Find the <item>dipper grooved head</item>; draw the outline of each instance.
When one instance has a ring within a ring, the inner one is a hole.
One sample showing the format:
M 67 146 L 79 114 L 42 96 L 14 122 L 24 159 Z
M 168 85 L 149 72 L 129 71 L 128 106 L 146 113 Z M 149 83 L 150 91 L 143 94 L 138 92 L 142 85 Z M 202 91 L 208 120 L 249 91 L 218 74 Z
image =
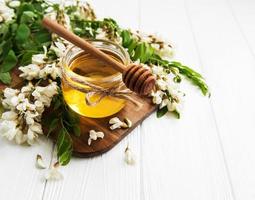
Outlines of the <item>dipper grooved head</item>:
M 123 81 L 129 89 L 141 95 L 148 95 L 153 89 L 155 85 L 156 81 L 155 77 L 153 76 L 149 70 L 144 68 L 140 65 L 134 64 L 132 64 L 128 66 L 123 73 Z

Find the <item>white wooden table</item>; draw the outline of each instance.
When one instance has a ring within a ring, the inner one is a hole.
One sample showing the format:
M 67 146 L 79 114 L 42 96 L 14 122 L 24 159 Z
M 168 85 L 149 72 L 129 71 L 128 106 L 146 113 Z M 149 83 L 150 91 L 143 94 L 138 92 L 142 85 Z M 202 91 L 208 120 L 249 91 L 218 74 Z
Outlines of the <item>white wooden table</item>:
M 128 0 L 95 0 L 91 2 L 100 17 L 113 17 L 124 27 L 129 27 L 152 33 L 156 32 L 170 39 L 176 48 L 176 59 L 201 72 L 205 77 L 211 89 L 212 95 L 210 99 L 203 97 L 198 89 L 191 86 L 187 83 L 183 83 L 182 88 L 187 93 L 184 112 L 180 121 L 168 116 L 158 120 L 154 114 L 112 150 L 104 155 L 90 159 L 73 159 L 67 167 L 60 168 L 65 178 L 61 181 L 46 181 L 42 178 L 45 172 L 34 167 L 36 154 L 41 154 L 49 165 L 54 157 L 52 142 L 43 140 L 39 144 L 32 147 L 22 147 L 8 143 L 5 139 L 0 141 L 0 200 L 42 200 L 82 200 L 86 199 L 97 200 L 165 200 L 255 200 L 255 91 L 255 0 Z M 136 166 L 128 166 L 123 162 L 124 150 L 128 142 L 136 156 Z

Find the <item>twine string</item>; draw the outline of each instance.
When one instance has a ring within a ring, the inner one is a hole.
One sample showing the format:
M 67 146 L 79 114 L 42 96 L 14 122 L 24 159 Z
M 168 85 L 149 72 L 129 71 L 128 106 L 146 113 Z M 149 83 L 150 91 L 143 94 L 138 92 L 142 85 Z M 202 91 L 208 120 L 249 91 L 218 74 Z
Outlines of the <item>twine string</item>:
M 115 97 L 117 98 L 131 101 L 139 110 L 142 106 L 142 103 L 141 103 L 130 96 L 132 93 L 125 85 L 122 81 L 118 84 L 109 88 L 105 88 L 88 82 L 89 81 L 82 80 L 78 80 L 76 77 L 70 76 L 69 77 L 72 81 L 77 82 L 81 84 L 85 87 L 81 87 L 76 84 L 72 84 L 70 81 L 66 80 L 66 76 L 63 76 L 64 83 L 76 90 L 78 90 L 86 94 L 85 97 L 85 101 L 88 106 L 94 106 L 101 102 L 105 97 Z M 92 97 L 96 95 L 98 95 L 98 98 L 94 101 L 92 101 Z M 89 88 L 85 88 L 86 86 Z

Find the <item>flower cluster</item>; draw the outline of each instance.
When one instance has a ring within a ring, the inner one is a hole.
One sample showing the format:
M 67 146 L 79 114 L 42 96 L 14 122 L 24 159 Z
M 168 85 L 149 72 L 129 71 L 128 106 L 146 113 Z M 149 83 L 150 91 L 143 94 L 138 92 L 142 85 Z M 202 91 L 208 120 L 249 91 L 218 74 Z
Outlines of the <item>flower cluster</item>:
M 36 54 L 32 56 L 32 63 L 26 66 L 22 66 L 18 69 L 22 72 L 19 76 L 23 78 L 30 81 L 34 79 L 45 79 L 49 76 L 54 80 L 56 80 L 56 78 L 61 76 L 60 66 L 59 68 L 58 63 L 58 62 L 59 61 L 55 60 L 52 61 L 47 58 L 47 49 L 48 48 L 44 47 L 44 54 Z M 65 48 L 64 44 L 59 42 L 56 42 L 51 45 L 51 49 L 58 55 L 62 56 Z
M 165 107 L 166 107 L 169 112 L 175 112 L 180 113 L 182 105 L 182 101 L 184 94 L 178 90 L 177 84 L 173 81 L 173 78 L 171 78 L 171 75 L 167 74 L 163 68 L 163 67 L 154 65 L 151 69 L 152 69 L 152 73 L 156 76 L 156 90 L 151 93 L 153 103 L 159 105 L 160 110 L 161 109 Z
M 164 59 L 170 59 L 173 57 L 174 51 L 172 46 L 170 43 L 160 36 L 156 35 L 150 35 L 143 33 L 139 32 L 141 31 L 135 31 L 137 32 L 132 32 L 133 37 L 137 39 L 139 41 L 145 42 L 151 45 L 154 49 L 157 54 Z
M 135 54 L 134 59 L 137 64 L 141 65 L 152 72 L 156 79 L 156 86 L 151 94 L 152 100 L 153 103 L 159 105 L 159 111 L 163 108 L 162 114 L 158 114 L 159 117 L 163 116 L 167 112 L 174 112 L 179 119 L 182 102 L 182 97 L 185 95 L 178 90 L 178 84 L 181 80 L 181 77 L 178 68 L 171 66 L 171 68 L 162 66 L 157 63 L 150 62 L 151 57 L 157 60 L 157 56 L 164 60 L 165 59 L 167 60 L 173 56 L 173 49 L 170 44 L 159 37 L 151 35 L 144 34 L 138 31 L 134 32 L 130 31 L 125 31 L 126 36 L 124 36 L 124 45 L 129 52 L 131 52 L 131 58 L 132 56 L 132 44 L 137 42 L 137 46 L 141 48 L 139 49 L 133 50 L 133 54 Z M 137 55 L 141 55 L 141 59 L 147 56 L 146 60 L 141 61 Z M 154 53 L 146 55 L 146 52 L 150 52 Z M 144 48 L 146 50 L 140 50 Z M 140 52 L 145 51 L 142 53 Z
M 2 104 L 6 111 L 2 115 L 0 123 L 0 134 L 5 137 L 9 140 L 15 140 L 19 144 L 26 142 L 31 145 L 34 143 L 38 136 L 38 134 L 43 134 L 41 123 L 40 125 L 41 118 L 45 108 L 50 106 L 53 96 L 58 93 L 58 87 L 55 81 L 44 87 L 34 85 L 30 83 L 19 90 L 15 89 L 7 88 L 3 91 L 4 98 L 2 100 Z
M 58 88 L 56 78 L 61 76 L 60 64 L 60 60 L 64 53 L 70 43 L 60 38 L 54 34 L 52 34 L 52 41 L 50 47 L 43 46 L 44 53 L 34 54 L 31 59 L 31 64 L 24 66 L 20 66 L 19 69 L 21 72 L 20 77 L 30 82 L 19 90 L 7 88 L 3 91 L 3 96 L 2 103 L 5 110 L 0 119 L 0 131 L 1 135 L 9 140 L 14 140 L 17 144 L 21 144 L 25 142 L 32 145 L 38 137 L 38 135 L 43 133 L 41 122 L 41 118 L 45 108 L 50 106 L 53 96 L 58 93 Z M 70 20 L 65 11 L 65 7 L 70 6 L 67 1 L 65 5 L 61 6 L 59 10 L 55 10 L 53 5 L 58 2 L 50 1 L 46 2 L 46 3 L 53 6 L 47 6 L 46 15 L 50 16 L 51 18 L 60 22 L 68 28 L 70 28 Z M 18 1 L 13 1 L 7 2 L 6 0 L 6 5 L 4 2 L 0 2 L 0 22 L 2 16 L 5 22 L 12 19 L 15 15 L 14 10 L 9 7 L 18 7 Z M 40 86 L 40 80 L 47 80 L 43 82 L 44 87 Z M 36 84 L 32 85 L 32 80 Z

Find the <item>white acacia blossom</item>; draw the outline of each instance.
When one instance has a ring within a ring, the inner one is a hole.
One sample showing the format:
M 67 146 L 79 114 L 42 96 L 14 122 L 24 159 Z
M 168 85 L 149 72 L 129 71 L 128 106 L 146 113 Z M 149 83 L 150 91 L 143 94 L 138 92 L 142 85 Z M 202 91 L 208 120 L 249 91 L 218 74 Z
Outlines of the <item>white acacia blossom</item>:
M 7 88 L 3 91 L 3 96 L 2 103 L 6 111 L 2 115 L 0 123 L 0 131 L 1 135 L 9 140 L 13 140 L 19 144 L 26 142 L 31 145 L 36 141 L 39 135 L 43 134 L 42 127 L 40 123 L 43 111 L 44 111 L 45 107 L 49 107 L 53 96 L 57 94 L 58 87 L 55 81 L 44 87 L 40 86 L 35 86 L 31 83 L 23 87 L 19 90 Z
M 65 44 L 63 42 L 57 41 L 55 42 L 53 42 L 50 48 L 50 49 L 54 51 L 56 55 L 60 58 L 63 56 L 64 56 L 64 54 L 67 48 Z
M 62 173 L 58 170 L 59 168 L 59 164 L 58 162 L 56 163 L 49 169 L 48 170 L 45 175 L 45 179 L 48 180 L 55 180 L 55 181 L 63 179 L 63 177 Z
M 156 76 L 156 89 L 151 93 L 152 101 L 155 104 L 159 105 L 159 108 L 167 107 L 167 109 L 170 113 L 175 111 L 179 113 L 181 112 L 183 102 L 183 98 L 184 94 L 178 90 L 177 84 L 170 78 L 161 66 L 152 66 L 151 71 L 152 69 L 152 73 Z M 178 73 L 177 70 L 176 73 Z
M 47 59 L 47 49 L 44 45 L 44 53 L 42 54 L 36 54 L 32 56 L 32 64 L 26 65 L 28 66 L 23 66 L 19 67 L 19 70 L 23 72 L 19 76 L 27 80 L 40 79 L 46 79 L 50 77 L 54 80 L 56 80 L 56 78 L 61 76 L 61 72 L 60 68 L 57 64 L 56 61 L 46 61 Z M 55 42 L 55 47 L 53 43 L 52 46 L 53 50 L 56 54 L 58 56 L 62 56 L 64 51 L 65 45 L 59 42 Z
M 102 28 L 99 28 L 97 31 L 98 34 L 96 35 L 96 39 L 106 39 L 107 37 L 107 35 L 105 31 L 104 32 Z M 91 29 L 91 31 L 92 31 L 92 30 Z
M 13 0 L 9 2 L 8 5 L 8 6 L 12 8 L 16 8 L 20 6 L 20 1 L 17 0 Z
M 99 131 L 100 132 L 98 132 L 94 130 L 90 130 L 89 133 L 88 145 L 91 145 L 92 140 L 97 140 L 98 138 L 102 138 L 100 139 L 104 138 L 104 133 Z
M 39 154 L 37 154 L 36 159 L 36 167 L 39 169 L 46 169 L 46 165 L 41 155 Z
M 150 44 L 154 49 L 156 53 L 164 59 L 168 59 L 173 57 L 173 52 L 174 54 L 173 47 L 169 44 L 171 43 L 167 41 L 160 36 L 155 34 L 156 35 L 150 35 L 143 33 L 139 31 L 135 31 L 137 32 L 132 32 L 133 36 L 134 37 L 140 41 L 146 42 Z
M 0 134 L 4 137 L 11 141 L 12 140 L 16 137 L 15 136 L 19 130 L 17 127 L 17 123 L 14 122 L 16 121 L 6 120 L 2 120 L 0 123 Z
M 22 73 L 20 74 L 20 78 L 21 77 L 27 80 L 32 80 L 39 77 L 40 70 L 41 70 L 39 66 L 35 64 L 30 64 L 26 66 L 23 66 L 19 67 L 19 69 Z
M 0 1 L 0 23 L 2 22 L 6 22 L 10 21 L 14 18 L 15 14 L 13 9 L 9 7 L 12 7 L 7 5 L 9 4 L 4 3 L 6 2 L 4 1 Z M 20 6 L 16 4 L 18 3 L 13 3 L 17 5 L 13 5 L 16 6 Z
M 135 158 L 134 154 L 129 147 L 130 146 L 127 146 L 124 153 L 125 153 L 124 160 L 128 165 L 134 165 L 135 163 Z
M 56 78 L 61 76 L 61 71 L 58 62 L 63 55 L 66 48 L 66 43 L 61 38 L 56 37 L 53 41 L 50 50 L 56 54 L 57 58 L 52 60 L 48 58 L 48 51 L 46 47 L 43 47 L 44 53 L 34 54 L 31 59 L 31 64 L 24 66 L 20 66 L 19 69 L 21 72 L 20 76 L 28 81 L 51 78 L 47 85 L 45 86 L 34 85 L 30 82 L 19 90 L 15 89 L 7 88 L 3 91 L 3 95 L 2 104 L 5 110 L 0 119 L 0 131 L 1 135 L 9 140 L 15 141 L 17 144 L 21 144 L 25 142 L 31 145 L 36 141 L 39 135 L 43 134 L 41 123 L 41 118 L 45 108 L 50 106 L 53 96 L 58 93 L 58 87 L 56 82 L 52 82 L 51 80 L 56 80 Z M 5 4 L 4 2 L 0 2 L 0 20 L 5 22 L 12 19 L 14 16 L 14 10 L 8 7 L 18 7 L 20 2 L 16 1 L 9 1 Z M 63 14 L 65 22 L 69 21 L 65 13 Z M 57 14 L 54 9 L 48 12 Z M 62 20 L 61 15 L 59 15 L 59 20 Z
M 115 118 L 111 118 L 109 121 L 110 126 L 111 124 L 110 129 L 112 130 L 116 130 L 114 129 L 121 128 L 123 124 L 123 123 L 118 117 L 114 117 Z
M 45 46 L 43 46 L 44 52 L 43 54 L 34 54 L 32 57 L 32 64 L 40 65 L 44 65 L 42 64 L 46 63 L 47 55 L 47 47 Z

